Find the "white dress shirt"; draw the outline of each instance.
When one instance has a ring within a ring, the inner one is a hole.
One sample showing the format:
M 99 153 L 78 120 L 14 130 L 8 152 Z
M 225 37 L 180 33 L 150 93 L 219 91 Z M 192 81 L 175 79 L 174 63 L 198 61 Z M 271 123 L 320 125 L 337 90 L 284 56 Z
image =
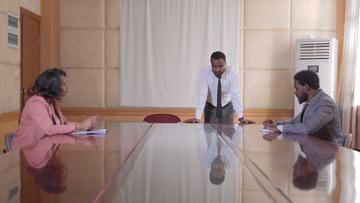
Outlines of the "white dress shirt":
M 206 101 L 210 103 L 216 107 L 217 105 L 217 95 L 218 79 L 212 71 L 211 66 L 207 66 L 200 71 L 199 80 L 198 98 L 195 116 L 195 118 L 200 119 L 204 109 Z M 237 71 L 230 67 L 226 65 L 225 71 L 221 76 L 221 82 L 222 92 L 221 103 L 224 107 L 228 102 L 232 101 L 235 111 L 239 119 L 243 117 L 243 108 L 240 99 L 240 88 L 239 75 Z

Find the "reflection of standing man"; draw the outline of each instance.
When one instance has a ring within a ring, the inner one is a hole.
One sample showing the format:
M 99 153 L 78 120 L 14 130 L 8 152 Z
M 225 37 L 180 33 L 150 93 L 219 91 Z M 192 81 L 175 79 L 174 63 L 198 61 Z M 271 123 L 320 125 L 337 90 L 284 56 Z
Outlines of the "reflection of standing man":
M 227 144 L 227 142 L 224 137 L 231 140 L 238 140 L 233 125 L 221 125 L 215 125 L 205 124 L 199 132 L 199 143 L 198 141 L 199 158 L 201 165 L 210 168 L 210 172 L 209 176 L 210 182 L 217 185 L 222 183 L 225 178 L 225 168 L 230 168 L 235 158 L 233 152 L 228 145 L 223 142 L 224 139 Z
M 222 145 L 221 141 L 218 136 L 217 138 L 216 141 L 217 148 L 216 146 L 217 151 L 217 155 L 215 159 L 211 162 L 209 178 L 211 183 L 217 185 L 222 184 L 225 178 L 225 170 L 224 157 L 220 155 Z

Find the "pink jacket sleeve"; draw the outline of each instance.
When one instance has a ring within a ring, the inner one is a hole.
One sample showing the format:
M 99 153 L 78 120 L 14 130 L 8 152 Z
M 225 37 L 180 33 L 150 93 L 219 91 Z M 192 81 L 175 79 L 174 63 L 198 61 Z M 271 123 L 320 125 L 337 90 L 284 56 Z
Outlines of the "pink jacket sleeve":
M 29 114 L 30 116 L 36 123 L 45 134 L 50 135 L 63 134 L 67 134 L 72 132 L 76 130 L 75 124 L 71 123 L 63 125 L 57 125 L 53 124 L 52 118 L 50 116 L 48 111 L 41 102 L 34 101 L 29 109 Z
M 45 167 L 48 163 L 50 159 L 52 159 L 56 150 L 52 147 L 55 145 L 63 144 L 68 143 L 74 143 L 76 142 L 76 138 L 72 136 L 66 135 L 54 135 L 56 136 L 47 137 L 39 141 L 34 147 L 30 148 L 24 148 L 23 151 L 26 159 L 29 165 L 34 168 L 41 168 Z
M 40 140 L 38 144 L 35 145 L 32 149 L 32 151 L 41 150 L 50 150 L 54 144 L 72 144 L 76 143 L 76 139 L 74 136 L 64 135 L 54 135 L 54 136 L 43 138 L 45 139 Z
M 76 137 L 72 136 L 64 135 L 57 135 L 55 136 L 54 136 L 46 138 L 51 144 L 74 144 L 76 141 Z

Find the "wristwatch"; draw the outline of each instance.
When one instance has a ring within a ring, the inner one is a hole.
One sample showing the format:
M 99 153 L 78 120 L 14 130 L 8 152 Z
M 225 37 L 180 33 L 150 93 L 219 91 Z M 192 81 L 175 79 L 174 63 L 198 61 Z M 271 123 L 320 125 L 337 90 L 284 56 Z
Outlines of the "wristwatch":
M 244 117 L 242 117 L 237 120 L 241 121 L 244 120 Z

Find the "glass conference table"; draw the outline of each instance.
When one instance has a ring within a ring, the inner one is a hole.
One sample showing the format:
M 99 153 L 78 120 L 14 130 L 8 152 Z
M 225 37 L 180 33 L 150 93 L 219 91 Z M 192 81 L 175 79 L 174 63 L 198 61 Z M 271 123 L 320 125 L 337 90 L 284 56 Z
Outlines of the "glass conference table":
M 234 126 L 203 124 L 158 124 L 113 122 L 107 121 L 99 124 L 98 128 L 108 128 L 107 136 L 96 138 L 87 143 L 65 144 L 53 155 L 61 169 L 49 169 L 51 175 L 42 177 L 30 170 L 24 155 L 17 150 L 0 156 L 0 202 L 116 202 L 133 203 L 222 202 L 226 203 L 257 202 L 359 202 L 360 178 L 360 156 L 358 152 L 333 145 L 307 136 L 283 135 L 276 137 L 262 135 L 259 131 L 261 125 Z M 63 190 L 55 192 L 47 187 L 56 187 L 57 184 L 63 186 Z

